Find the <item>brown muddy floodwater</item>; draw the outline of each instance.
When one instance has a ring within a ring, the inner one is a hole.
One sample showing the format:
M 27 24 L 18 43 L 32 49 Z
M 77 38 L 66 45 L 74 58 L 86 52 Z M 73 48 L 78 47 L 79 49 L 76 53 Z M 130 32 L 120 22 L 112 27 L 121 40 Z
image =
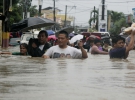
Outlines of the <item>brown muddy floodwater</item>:
M 4 55 L 0 57 L 0 100 L 135 100 L 135 51 L 131 51 L 128 59 L 126 60 L 120 60 L 118 59 L 110 60 L 108 55 L 94 55 L 88 54 L 90 58 L 86 59 L 51 59 L 33 58 L 21 56 L 12 56 Z M 14 48 L 10 48 L 10 51 L 18 51 L 17 47 L 12 47 Z

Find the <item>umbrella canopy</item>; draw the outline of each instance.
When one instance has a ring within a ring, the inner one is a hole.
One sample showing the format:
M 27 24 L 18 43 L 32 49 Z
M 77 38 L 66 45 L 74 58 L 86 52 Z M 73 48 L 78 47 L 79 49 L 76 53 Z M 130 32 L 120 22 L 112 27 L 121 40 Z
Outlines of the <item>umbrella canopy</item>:
M 69 37 L 73 37 L 75 34 L 74 33 L 70 33 L 69 36 Z
M 101 39 L 109 39 L 111 37 L 107 36 L 103 36 L 105 37 L 101 37 Z
M 37 17 L 29 17 L 31 18 L 27 18 L 22 20 L 18 23 L 13 25 L 12 29 L 11 30 L 17 29 L 16 30 L 18 29 L 18 31 L 26 31 L 32 29 L 40 28 L 53 25 L 55 24 L 55 22 L 51 20 L 45 18 Z
M 90 38 L 93 38 L 96 39 L 94 38 L 101 39 L 99 36 L 94 35 L 90 35 Z
M 61 31 L 65 31 L 69 34 L 75 29 L 72 27 L 66 27 L 64 28 L 63 28 L 55 33 L 56 37 L 58 37 L 58 33 Z
M 48 35 L 48 40 L 49 42 L 52 38 L 52 40 L 56 40 L 57 39 L 55 35 L 51 35 L 49 37 Z
M 74 36 L 70 41 L 70 43 L 73 43 L 77 41 L 78 40 L 79 40 L 83 39 L 83 35 L 77 34 L 79 35 Z
M 98 36 L 94 35 L 90 35 L 90 36 L 86 38 L 86 42 L 88 40 L 93 40 L 97 38 L 98 39 L 102 39 Z
M 46 30 L 48 34 L 48 36 L 56 34 L 55 33 L 55 32 L 51 30 Z

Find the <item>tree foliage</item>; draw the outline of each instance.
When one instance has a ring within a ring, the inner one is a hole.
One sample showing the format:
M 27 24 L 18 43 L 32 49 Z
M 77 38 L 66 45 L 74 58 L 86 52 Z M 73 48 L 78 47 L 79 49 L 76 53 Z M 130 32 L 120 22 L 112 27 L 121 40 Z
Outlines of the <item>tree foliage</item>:
M 120 12 L 113 11 L 109 11 L 111 15 L 111 19 L 113 19 L 110 21 L 115 22 L 121 19 L 121 18 L 125 18 L 125 17 L 124 13 Z
M 95 13 L 95 17 L 91 17 L 89 21 L 89 25 L 91 26 L 91 24 L 94 20 L 96 23 L 96 25 L 94 29 L 98 30 L 98 10 L 93 10 L 92 9 L 91 14 L 94 13 Z
M 127 27 L 126 20 L 125 18 L 121 18 L 115 22 L 113 26 L 109 31 L 112 35 L 117 35 L 121 33 L 121 28 L 123 27 Z
M 110 11 L 111 17 L 111 21 L 113 24 L 109 31 L 112 35 L 116 35 L 120 33 L 121 33 L 121 28 L 123 27 L 127 27 L 128 25 L 126 22 L 126 18 L 124 14 L 125 13 L 120 12 Z
M 0 0 L 0 12 L 3 13 L 3 0 Z M 13 6 L 17 4 L 19 1 L 20 0 L 12 0 L 12 4 Z
M 111 15 L 111 23 L 113 23 L 112 27 L 110 28 L 109 32 L 114 35 L 119 34 L 121 32 L 121 28 L 123 27 L 127 27 L 128 25 L 126 22 L 126 18 L 124 14 L 125 13 L 113 11 L 106 11 L 108 12 L 106 13 Z M 91 13 L 95 12 L 96 13 L 95 18 L 93 17 L 91 17 L 89 21 L 89 25 L 91 26 L 91 23 L 95 20 L 96 20 L 96 24 L 95 29 L 99 30 L 98 29 L 98 10 L 96 10 L 94 11 L 93 9 Z
M 30 15 L 30 17 L 34 17 L 32 16 L 38 15 L 38 10 L 35 8 L 38 7 L 34 5 L 35 6 L 31 6 L 29 9 Z
M 23 17 L 23 12 L 25 8 L 26 7 L 27 7 L 27 11 L 30 12 L 30 17 L 32 17 L 36 15 L 37 15 L 38 11 L 39 10 L 37 10 L 35 5 L 33 6 L 31 6 L 31 1 L 33 0 L 27 0 L 26 4 L 24 1 L 24 0 L 12 0 L 12 10 L 10 13 L 7 9 L 8 13 L 7 15 L 8 19 L 8 23 L 9 25 L 7 26 L 10 26 L 14 23 L 16 23 L 20 21 Z M 0 13 L 3 13 L 3 0 L 0 0 Z

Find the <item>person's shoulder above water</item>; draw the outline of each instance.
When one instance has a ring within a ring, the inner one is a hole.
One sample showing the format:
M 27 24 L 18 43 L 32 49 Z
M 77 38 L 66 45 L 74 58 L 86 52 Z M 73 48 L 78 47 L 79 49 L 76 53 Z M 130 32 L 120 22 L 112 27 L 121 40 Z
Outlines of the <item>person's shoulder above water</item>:
M 13 52 L 12 55 L 23 55 L 19 52 Z
M 25 55 L 20 52 L 13 52 L 12 55 Z M 28 56 L 29 54 L 28 53 L 24 56 Z
M 93 45 L 90 51 L 91 54 L 107 54 L 109 53 L 101 50 L 99 50 L 99 49 L 96 45 Z
M 109 53 L 111 59 L 112 58 L 125 58 L 125 56 L 126 48 L 124 47 L 120 48 L 115 48 L 111 49 Z

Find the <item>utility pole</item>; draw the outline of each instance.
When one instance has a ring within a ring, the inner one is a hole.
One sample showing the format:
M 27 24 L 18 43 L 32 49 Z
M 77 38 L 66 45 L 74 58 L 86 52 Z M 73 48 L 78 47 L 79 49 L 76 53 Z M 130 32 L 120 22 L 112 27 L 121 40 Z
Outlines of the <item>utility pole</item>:
M 27 17 L 27 0 L 25 0 L 24 7 L 24 19 L 28 18 Z
M 54 22 L 56 22 L 55 11 L 55 0 L 53 0 L 54 2 L 54 8 L 53 12 L 54 18 Z
M 2 48 L 6 48 L 6 50 L 9 45 L 9 31 L 8 33 L 9 29 L 9 6 L 11 2 L 11 0 L 3 0 L 3 15 L 7 18 L 3 20 L 3 31 L 2 36 L 3 34 L 2 41 Z
M 108 30 L 110 30 L 111 22 L 111 15 L 109 10 L 108 17 Z
M 7 0 L 3 0 L 3 14 L 5 17 L 5 1 Z M 5 32 L 5 23 L 3 19 L 2 25 L 3 23 L 2 27 L 3 25 L 3 32 Z
M 56 22 L 55 11 L 55 0 L 52 1 L 54 1 L 54 5 L 53 9 L 54 7 L 53 12 L 53 18 L 54 22 Z M 55 31 L 55 27 L 56 28 L 54 24 L 53 26 L 53 30 Z
M 39 16 L 41 16 L 41 12 L 43 0 L 38 0 L 39 2 Z
M 75 27 L 75 17 L 73 17 L 73 27 Z
M 102 0 L 102 20 L 104 20 L 104 14 L 105 4 L 105 0 Z
M 65 21 L 64 26 L 66 27 L 68 25 L 66 25 L 67 13 L 67 6 L 66 4 L 65 11 Z
M 6 19 L 5 20 L 3 29 L 5 29 L 3 31 L 7 32 L 8 30 L 8 21 L 6 21 L 10 19 L 8 19 L 9 11 L 9 7 L 10 1 L 8 0 L 3 0 L 3 6 L 4 4 L 3 11 L 4 16 L 5 14 Z
M 65 9 L 65 18 L 64 25 L 66 28 L 67 24 L 67 7 L 73 7 L 71 8 L 75 7 L 76 9 L 76 6 L 67 6 L 66 4 Z M 74 19 L 74 21 L 75 21 L 75 20 Z
M 95 5 L 94 7 L 94 25 L 95 23 Z

